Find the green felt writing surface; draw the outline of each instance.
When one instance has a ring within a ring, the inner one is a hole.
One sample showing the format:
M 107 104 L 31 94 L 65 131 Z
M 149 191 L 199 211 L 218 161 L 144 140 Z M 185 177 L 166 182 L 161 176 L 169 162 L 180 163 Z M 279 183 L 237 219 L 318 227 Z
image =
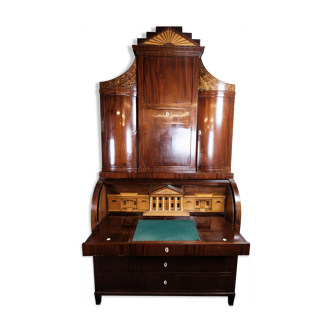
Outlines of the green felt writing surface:
M 200 241 L 200 239 L 194 220 L 139 220 L 137 226 L 133 239 L 133 241 Z

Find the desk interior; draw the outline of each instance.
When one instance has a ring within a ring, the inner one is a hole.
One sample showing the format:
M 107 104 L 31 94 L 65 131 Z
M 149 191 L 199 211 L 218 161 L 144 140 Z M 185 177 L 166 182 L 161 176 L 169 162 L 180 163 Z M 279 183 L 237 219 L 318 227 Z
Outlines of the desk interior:
M 148 220 L 152 218 L 145 218 L 140 215 L 124 215 L 118 214 L 116 215 L 109 213 L 103 220 L 86 241 L 86 243 L 92 244 L 121 243 L 134 243 L 134 235 L 140 220 Z M 220 215 L 196 216 L 191 216 L 183 219 L 190 220 L 195 224 L 200 241 L 210 243 L 214 242 L 231 243 L 241 243 L 246 241 L 239 232 L 238 233 L 232 224 L 225 220 L 224 215 L 218 214 Z M 180 219 L 179 222 L 184 222 L 179 217 L 175 218 L 159 218 L 154 217 L 152 221 L 176 222 L 176 219 Z M 176 240 L 167 239 L 166 242 L 182 242 L 183 240 Z M 163 240 L 158 240 L 156 241 L 160 242 Z

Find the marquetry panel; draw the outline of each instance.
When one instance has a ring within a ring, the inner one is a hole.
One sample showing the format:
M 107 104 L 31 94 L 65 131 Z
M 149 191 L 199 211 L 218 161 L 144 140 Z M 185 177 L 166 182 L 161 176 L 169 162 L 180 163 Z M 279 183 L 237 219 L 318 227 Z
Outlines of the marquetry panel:
M 166 45 L 185 46 L 196 46 L 196 45 L 187 39 L 170 29 L 168 29 L 145 42 L 144 45 Z
M 203 64 L 202 59 L 199 59 L 199 90 L 205 91 L 208 90 L 223 90 L 235 92 L 235 85 L 226 83 L 222 81 L 219 80 L 209 73 Z
M 118 87 L 133 88 L 137 86 L 136 70 L 137 68 L 136 61 L 136 57 L 130 68 L 123 74 L 118 77 L 108 81 L 102 82 L 100 82 L 100 88 L 109 88 Z

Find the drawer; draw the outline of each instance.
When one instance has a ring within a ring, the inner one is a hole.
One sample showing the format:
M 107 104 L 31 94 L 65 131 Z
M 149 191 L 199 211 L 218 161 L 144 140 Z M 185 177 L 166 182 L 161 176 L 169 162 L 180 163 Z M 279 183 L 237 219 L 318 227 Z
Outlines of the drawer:
M 188 257 L 94 257 L 97 262 L 96 267 L 99 273 L 106 274 L 117 272 L 119 273 L 124 272 L 201 272 L 230 272 L 234 271 L 236 267 L 237 257 L 232 256 L 222 257 L 194 257 L 190 256 Z
M 96 289 L 97 292 L 154 292 L 172 292 L 177 291 L 181 292 L 200 291 L 230 292 L 232 287 L 232 273 L 113 273 L 108 275 L 101 275 L 97 278 Z

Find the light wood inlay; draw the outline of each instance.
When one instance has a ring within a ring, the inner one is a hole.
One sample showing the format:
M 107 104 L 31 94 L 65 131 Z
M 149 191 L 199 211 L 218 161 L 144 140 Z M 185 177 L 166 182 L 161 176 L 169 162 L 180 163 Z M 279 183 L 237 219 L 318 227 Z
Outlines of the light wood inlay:
M 197 46 L 182 36 L 176 33 L 172 30 L 169 29 L 157 35 L 144 43 L 144 45 L 165 45 L 169 44 L 177 46 Z
M 203 59 L 199 59 L 199 78 L 198 89 L 203 91 L 210 90 L 223 90 L 237 92 L 237 83 L 233 83 L 225 80 L 220 77 L 212 72 L 206 64 L 204 60 Z

